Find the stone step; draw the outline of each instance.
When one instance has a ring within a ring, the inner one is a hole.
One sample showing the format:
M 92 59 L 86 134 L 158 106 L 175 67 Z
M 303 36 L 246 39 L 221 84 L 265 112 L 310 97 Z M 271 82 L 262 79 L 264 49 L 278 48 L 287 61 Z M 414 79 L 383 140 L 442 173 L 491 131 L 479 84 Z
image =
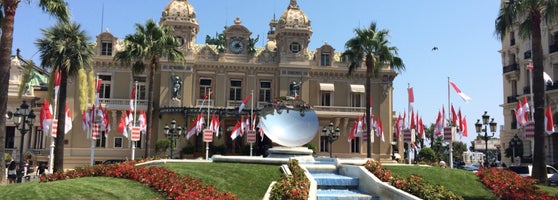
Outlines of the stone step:
M 317 196 L 316 196 L 318 200 L 342 200 L 346 199 L 357 200 L 377 200 L 381 199 L 378 196 L 366 194 L 362 193 L 357 190 L 339 189 L 318 189 L 317 192 Z
M 313 174 L 316 173 L 337 173 L 337 169 L 336 165 L 332 164 L 302 164 L 301 166 L 305 167 L 309 172 Z
M 332 173 L 314 173 L 316 174 L 312 174 L 313 178 L 317 181 L 318 189 L 323 189 L 342 188 L 357 188 L 359 184 L 359 179 L 357 178 L 340 175 Z

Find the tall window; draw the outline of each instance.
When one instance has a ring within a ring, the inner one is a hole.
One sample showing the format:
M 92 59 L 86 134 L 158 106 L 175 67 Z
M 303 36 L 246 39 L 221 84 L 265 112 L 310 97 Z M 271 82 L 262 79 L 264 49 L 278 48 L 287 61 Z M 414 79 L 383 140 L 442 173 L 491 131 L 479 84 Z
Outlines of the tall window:
M 351 107 L 363 107 L 362 104 L 362 95 L 363 97 L 362 93 L 358 93 L 352 92 L 351 95 Z
M 331 91 L 321 91 L 321 106 L 330 106 L 332 105 L 331 101 L 332 93 Z
M 106 141 L 107 139 L 105 135 L 105 131 L 102 131 L 98 134 L 100 134 L 100 138 L 96 140 L 96 142 L 95 147 L 100 148 L 105 148 L 106 146 Z
M 123 146 L 123 138 L 121 137 L 115 137 L 114 140 L 114 148 L 122 148 Z
M 147 98 L 146 78 L 147 77 L 144 77 L 134 76 L 134 81 L 133 83 L 134 85 L 136 80 L 138 82 L 138 86 L 136 92 L 137 98 L 140 100 L 146 100 Z
M 39 128 L 41 127 L 37 127 L 34 129 L 35 134 L 32 136 L 34 137 L 33 144 L 32 148 L 37 149 L 43 149 L 44 147 L 44 142 L 43 131 Z
M 5 144 L 5 148 L 14 148 L 15 138 L 15 130 L 16 130 L 14 126 L 8 126 L 10 127 L 6 127 L 6 137 Z
M 320 136 L 320 152 L 329 152 L 329 149 L 328 136 Z
M 331 66 L 331 65 L 330 61 L 331 57 L 330 53 L 322 53 L 320 59 L 321 57 L 320 62 L 320 66 Z
M 513 110 L 510 110 L 511 116 L 512 116 L 512 120 L 510 129 L 517 129 L 517 124 L 518 122 L 515 116 L 515 110 L 511 109 Z
M 110 98 L 111 90 L 111 76 L 109 75 L 99 75 L 99 79 L 103 80 L 102 81 L 101 84 L 99 97 L 102 98 Z
M 111 56 L 112 54 L 113 45 L 112 41 L 102 41 L 101 44 L 101 55 L 104 56 Z
M 229 100 L 242 100 L 241 94 L 242 88 L 242 81 L 237 79 L 232 79 L 230 82 L 230 87 Z
M 261 81 L 260 82 L 260 88 L 259 97 L 258 101 L 267 102 L 271 102 L 271 81 L 267 80 L 263 80 Z
M 510 86 L 511 84 L 511 95 L 513 96 L 517 95 L 517 80 L 512 80 Z
M 211 87 L 212 80 L 208 78 L 200 78 L 199 85 L 200 88 L 199 93 L 198 99 L 204 99 L 204 96 L 210 92 L 208 91 L 212 88 Z
M 350 141 L 352 142 L 351 143 L 350 147 L 351 149 L 351 153 L 360 153 L 360 137 L 354 137 L 354 139 Z

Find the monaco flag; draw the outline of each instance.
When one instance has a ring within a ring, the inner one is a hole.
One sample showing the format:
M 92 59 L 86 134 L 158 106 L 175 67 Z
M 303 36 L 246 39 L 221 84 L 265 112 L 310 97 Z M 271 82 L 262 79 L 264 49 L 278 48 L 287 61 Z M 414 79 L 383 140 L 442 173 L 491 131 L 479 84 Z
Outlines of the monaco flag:
M 242 111 L 245 107 L 247 102 L 249 101 L 252 96 L 251 92 L 243 101 L 241 105 L 239 107 L 239 113 L 242 112 Z
M 461 98 L 466 102 L 470 100 L 471 100 L 471 98 L 460 90 L 454 82 L 450 81 L 449 82 L 449 83 L 454 89 Z
M 548 105 L 546 110 L 545 113 L 545 132 L 550 135 L 550 134 L 554 133 L 554 126 L 552 113 L 550 105 Z
M 64 133 L 67 134 L 72 128 L 72 122 L 70 110 L 66 102 L 65 109 L 66 110 L 65 113 L 66 113 L 65 116 L 65 126 Z
M 136 97 L 136 86 L 134 86 L 131 91 L 130 98 L 130 110 L 134 111 L 134 101 Z
M 230 136 L 232 140 L 236 139 L 237 137 L 241 135 L 241 131 L 240 128 L 241 130 L 240 124 L 242 123 L 238 121 L 235 125 L 231 133 L 231 136 Z

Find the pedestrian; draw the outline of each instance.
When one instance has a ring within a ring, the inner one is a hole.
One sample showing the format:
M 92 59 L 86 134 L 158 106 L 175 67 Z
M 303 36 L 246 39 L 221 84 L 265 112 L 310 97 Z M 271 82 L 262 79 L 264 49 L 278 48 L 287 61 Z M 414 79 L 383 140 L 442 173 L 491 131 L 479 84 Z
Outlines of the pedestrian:
M 43 175 L 45 173 L 46 167 L 44 163 L 40 163 L 39 167 L 38 168 L 38 173 L 39 175 Z
M 16 161 L 11 161 L 8 167 L 8 178 L 9 184 L 14 183 L 16 183 L 17 173 L 17 166 L 15 162 Z

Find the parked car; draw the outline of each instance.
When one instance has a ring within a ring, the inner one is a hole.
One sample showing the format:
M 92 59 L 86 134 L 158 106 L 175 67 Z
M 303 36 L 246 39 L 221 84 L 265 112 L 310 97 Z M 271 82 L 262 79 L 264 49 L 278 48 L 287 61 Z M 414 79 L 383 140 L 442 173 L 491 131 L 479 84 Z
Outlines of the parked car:
M 112 160 L 107 160 L 103 161 L 102 165 L 103 164 L 107 165 L 112 164 L 121 163 L 125 161 L 126 160 L 114 159 L 110 159 Z
M 461 168 L 461 169 L 469 171 L 476 172 L 478 171 L 479 167 L 474 165 L 463 165 Z
M 508 169 L 524 177 L 531 177 L 532 173 L 532 165 L 524 165 L 520 166 L 512 166 L 508 167 Z M 554 186 L 558 186 L 558 170 L 553 167 L 549 165 L 546 165 L 547 174 L 549 182 L 549 185 Z

